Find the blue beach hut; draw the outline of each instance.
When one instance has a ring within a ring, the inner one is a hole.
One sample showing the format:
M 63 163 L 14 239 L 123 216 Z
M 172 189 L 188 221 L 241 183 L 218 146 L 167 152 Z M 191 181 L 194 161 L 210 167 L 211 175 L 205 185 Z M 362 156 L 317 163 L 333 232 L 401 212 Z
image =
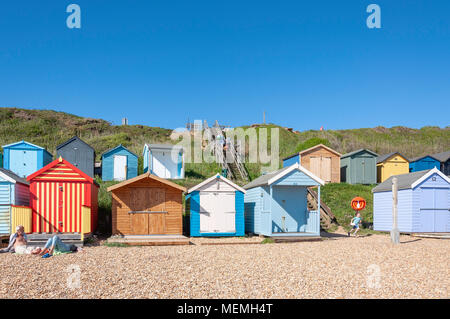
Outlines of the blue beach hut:
M 261 176 L 245 186 L 246 192 L 244 200 L 245 212 L 245 223 L 246 231 L 257 234 L 274 237 L 291 236 L 308 236 L 313 237 L 320 236 L 320 210 L 309 210 L 307 203 L 307 187 L 318 186 L 318 203 L 317 207 L 320 207 L 320 186 L 324 185 L 324 181 L 319 178 L 302 166 L 297 163 Z
M 409 171 L 412 172 L 421 171 L 435 168 L 440 168 L 440 161 L 432 156 L 430 155 L 424 155 L 426 156 L 417 157 L 410 160 L 409 167 Z
M 44 148 L 22 140 L 22 141 L 3 146 L 4 152 L 4 163 L 3 167 L 12 171 L 20 177 L 26 177 L 37 171 L 52 161 L 52 154 L 50 153 Z
M 378 231 L 390 231 L 392 227 L 392 179 L 397 176 L 398 182 L 398 225 L 400 232 L 408 233 L 425 232 L 450 232 L 450 178 L 445 175 L 435 167 L 434 169 L 392 176 L 372 190 L 374 198 L 373 203 L 373 211 L 374 229 Z
M 25 179 L 18 176 L 9 170 L 0 167 L 0 236 L 10 234 L 11 226 L 11 215 L 13 206 L 30 206 L 30 199 L 29 184 Z M 25 231 L 31 231 L 29 228 Z
M 245 236 L 244 199 L 245 190 L 221 175 L 217 174 L 188 190 L 186 198 L 186 213 L 190 213 L 190 236 L 194 237 L 241 236 Z
M 121 181 L 133 178 L 138 175 L 138 156 L 132 152 L 122 145 L 116 147 L 105 151 L 102 155 L 102 181 Z

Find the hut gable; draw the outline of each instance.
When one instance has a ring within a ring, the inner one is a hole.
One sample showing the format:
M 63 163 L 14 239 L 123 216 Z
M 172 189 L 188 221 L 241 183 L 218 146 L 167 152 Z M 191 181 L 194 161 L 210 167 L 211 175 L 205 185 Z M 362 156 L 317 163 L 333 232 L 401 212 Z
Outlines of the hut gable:
M 179 185 L 145 172 L 144 174 L 112 186 L 108 188 L 112 195 L 112 228 L 113 234 L 128 235 L 182 235 L 182 193 L 187 190 Z
M 414 172 L 424 170 L 431 169 L 435 167 L 439 168 L 440 170 L 440 161 L 432 156 L 430 155 L 426 155 L 418 157 L 410 159 L 409 168 L 410 172 Z
M 68 161 L 81 170 L 89 176 L 94 178 L 94 172 L 95 150 L 89 145 L 78 137 L 74 136 L 72 138 L 57 146 L 57 157 L 61 156 L 67 161 Z
M 94 180 L 89 176 L 66 160 L 60 157 L 60 158 L 54 161 L 28 177 L 27 180 L 30 181 L 34 180 L 47 181 L 63 181 L 67 182 L 72 181 L 86 181 L 90 183 L 94 183 Z

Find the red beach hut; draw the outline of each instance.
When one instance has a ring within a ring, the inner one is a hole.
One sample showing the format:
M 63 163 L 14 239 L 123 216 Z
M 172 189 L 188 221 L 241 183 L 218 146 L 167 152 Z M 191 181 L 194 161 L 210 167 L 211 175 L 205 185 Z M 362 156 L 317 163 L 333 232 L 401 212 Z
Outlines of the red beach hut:
M 35 233 L 50 233 L 54 232 L 67 233 L 91 233 L 97 228 L 98 198 L 98 184 L 89 176 L 67 161 L 60 157 L 36 172 L 27 177 L 30 185 L 32 216 L 32 231 Z

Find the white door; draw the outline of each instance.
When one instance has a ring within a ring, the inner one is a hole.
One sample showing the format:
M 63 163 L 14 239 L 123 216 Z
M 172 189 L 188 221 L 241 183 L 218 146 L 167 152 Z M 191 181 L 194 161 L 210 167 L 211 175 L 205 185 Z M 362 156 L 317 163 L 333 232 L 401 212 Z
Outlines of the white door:
M 122 181 L 126 179 L 127 160 L 127 156 L 121 155 L 115 155 L 114 158 L 114 180 L 118 181 Z
M 200 192 L 200 233 L 216 233 L 235 232 L 235 193 L 231 192 L 227 193 L 223 192 Z

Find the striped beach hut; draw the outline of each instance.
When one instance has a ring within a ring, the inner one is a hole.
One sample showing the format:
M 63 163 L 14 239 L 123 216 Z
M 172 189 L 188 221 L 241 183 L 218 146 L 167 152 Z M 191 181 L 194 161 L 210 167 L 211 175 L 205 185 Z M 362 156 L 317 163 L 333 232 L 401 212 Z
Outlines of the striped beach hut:
M 30 184 L 32 215 L 32 226 L 33 232 L 39 232 L 47 233 L 51 232 L 72 233 L 91 233 L 96 229 L 97 223 L 98 197 L 98 189 L 99 187 L 93 179 L 69 162 L 60 157 L 27 178 Z

